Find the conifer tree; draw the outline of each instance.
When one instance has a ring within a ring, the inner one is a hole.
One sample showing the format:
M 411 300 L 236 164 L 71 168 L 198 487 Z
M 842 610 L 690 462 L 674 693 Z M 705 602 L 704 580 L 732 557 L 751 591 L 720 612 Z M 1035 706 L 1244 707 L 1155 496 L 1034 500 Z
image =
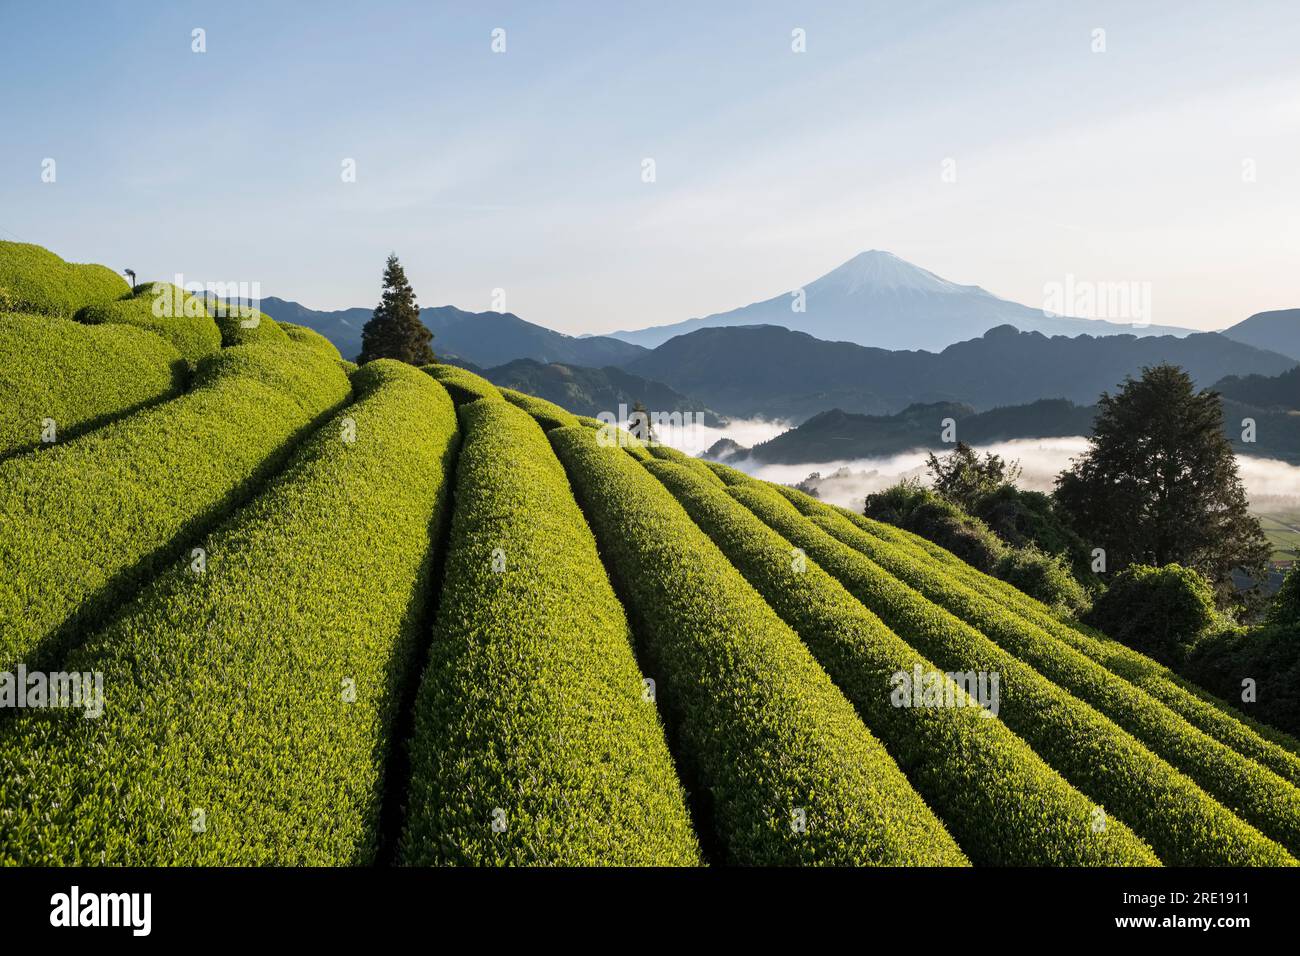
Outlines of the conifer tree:
M 1231 445 L 1224 434 L 1221 396 L 1211 390 L 1196 391 L 1190 376 L 1179 367 L 1166 364 L 1144 369 L 1141 378 L 1127 381 L 1117 395 L 1102 394 L 1089 450 L 1057 478 L 1056 498 L 1076 529 L 1091 546 L 1105 549 L 1108 571 L 1120 571 L 1134 563 L 1161 567 L 1173 562 L 1196 569 L 1217 586 L 1221 601 L 1231 596 L 1233 570 L 1241 570 L 1257 581 L 1264 577 L 1270 550 L 1258 520 L 1250 514 Z
M 363 364 L 378 358 L 390 358 L 418 366 L 432 363 L 436 360 L 430 344 L 433 337 L 431 331 L 421 322 L 415 294 L 396 255 L 390 253 L 384 270 L 382 299 L 362 331 L 362 351 L 358 361 Z

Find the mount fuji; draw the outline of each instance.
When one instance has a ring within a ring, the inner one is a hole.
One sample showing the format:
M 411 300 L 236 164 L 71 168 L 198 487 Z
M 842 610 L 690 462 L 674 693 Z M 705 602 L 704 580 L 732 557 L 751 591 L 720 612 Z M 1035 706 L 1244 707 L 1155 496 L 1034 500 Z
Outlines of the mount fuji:
M 776 325 L 831 341 L 844 341 L 891 350 L 940 350 L 954 343 L 980 337 L 985 331 L 1004 324 L 1049 335 L 1185 335 L 1191 330 L 1167 326 L 1136 325 L 1067 316 L 1059 317 L 996 296 L 977 286 L 958 285 L 885 251 L 871 250 L 860 254 L 802 288 L 727 312 L 639 330 L 608 333 L 611 337 L 652 349 L 673 337 L 702 328 L 759 325 Z M 803 311 L 798 311 L 798 292 L 803 291 Z

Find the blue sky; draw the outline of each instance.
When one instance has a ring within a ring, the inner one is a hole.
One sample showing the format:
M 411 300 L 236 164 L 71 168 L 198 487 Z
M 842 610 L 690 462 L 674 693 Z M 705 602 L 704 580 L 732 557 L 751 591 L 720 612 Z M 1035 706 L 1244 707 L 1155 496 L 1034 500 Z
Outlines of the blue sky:
M 1262 309 L 1300 306 L 1300 12 L 1296 3 L 726 3 L 22 3 L 0 0 L 0 238 L 40 243 L 71 259 L 134 268 L 141 277 L 260 282 L 262 291 L 324 309 L 375 304 L 385 254 L 398 252 L 423 304 L 487 310 L 501 288 L 509 311 L 571 333 L 643 327 L 733 308 L 803 285 L 866 248 L 886 249 L 948 278 L 1038 306 L 1046 283 L 1064 280 L 1150 282 L 1155 323 L 1219 329 Z M 191 52 L 193 29 L 206 30 L 207 53 Z M 806 53 L 791 52 L 793 29 L 806 30 Z M 505 29 L 506 53 L 491 51 L 493 29 Z M 56 160 L 56 182 L 40 181 L 45 158 Z M 642 159 L 654 159 L 656 182 L 642 182 Z M 341 181 L 344 160 L 356 160 L 356 182 Z M 943 180 L 944 160 L 955 160 L 956 182 Z M 1105 30 L 1105 52 L 1094 52 L 1094 29 Z

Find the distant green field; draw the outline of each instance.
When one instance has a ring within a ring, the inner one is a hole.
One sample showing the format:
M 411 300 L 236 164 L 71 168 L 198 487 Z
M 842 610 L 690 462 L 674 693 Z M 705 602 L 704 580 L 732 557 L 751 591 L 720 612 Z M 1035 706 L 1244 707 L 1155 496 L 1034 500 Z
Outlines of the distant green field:
M 1265 534 L 1273 549 L 1272 561 L 1293 561 L 1300 557 L 1300 510 L 1290 510 L 1257 514 Z

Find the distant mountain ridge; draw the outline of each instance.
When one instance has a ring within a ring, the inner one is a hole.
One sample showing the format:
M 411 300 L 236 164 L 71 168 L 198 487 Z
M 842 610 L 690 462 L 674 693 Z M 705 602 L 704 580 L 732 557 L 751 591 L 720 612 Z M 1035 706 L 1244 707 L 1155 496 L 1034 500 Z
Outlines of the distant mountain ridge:
M 1070 436 L 1089 433 L 1096 413 L 1095 406 L 1081 406 L 1062 399 L 1046 399 L 1031 403 L 977 412 L 967 404 L 948 402 L 912 404 L 896 415 L 874 416 L 851 414 L 836 408 L 819 414 L 800 425 L 748 450 L 715 446 L 708 457 L 747 457 L 764 464 L 820 463 L 891 455 L 915 449 L 941 450 L 952 446 L 942 440 L 943 421 L 948 418 L 955 420 L 957 438 L 977 446 L 1010 439 Z
M 886 350 L 819 340 L 807 334 L 773 326 L 702 329 L 674 339 L 624 366 L 628 372 L 664 383 L 727 416 L 783 418 L 798 422 L 833 407 L 860 414 L 891 415 L 915 403 L 950 401 L 970 404 L 976 411 L 1058 397 L 1086 405 L 1144 367 L 1167 361 L 1184 367 L 1202 388 L 1230 375 L 1277 375 L 1296 366 L 1296 360 L 1228 339 L 1216 333 L 1197 333 L 1182 337 L 1087 336 L 1051 337 L 1002 326 L 938 352 Z
M 882 250 L 873 250 L 857 255 L 830 272 L 800 288 L 737 309 L 647 329 L 609 333 L 613 337 L 653 349 L 676 336 L 706 328 L 769 324 L 807 333 L 817 338 L 893 350 L 938 350 L 957 342 L 976 338 L 993 327 L 1008 324 L 1024 331 L 1037 331 L 1047 335 L 1182 335 L 1192 331 L 1170 326 L 1146 326 L 1066 316 L 1054 317 L 1036 309 L 998 297 L 975 285 L 959 285 Z M 803 301 L 799 303 L 795 294 L 802 291 Z
M 470 312 L 451 306 L 421 308 L 421 320 L 434 334 L 434 353 L 448 352 L 482 367 L 498 366 L 520 358 L 597 367 L 623 364 L 645 353 L 644 348 L 604 336 L 574 337 L 528 322 L 511 313 L 492 312 Z M 362 329 L 373 313 L 372 309 L 356 308 L 333 311 L 313 310 L 293 301 L 270 297 L 261 301 L 261 310 L 273 319 L 304 325 L 326 336 L 346 358 L 353 359 L 360 353 Z
M 943 440 L 942 423 L 947 417 L 956 420 L 956 437 L 977 447 L 1008 440 L 1090 435 L 1097 408 L 1095 404 L 1080 405 L 1061 399 L 1044 399 L 1022 405 L 1000 406 L 980 413 L 964 403 L 945 402 L 912 404 L 896 415 L 878 416 L 855 414 L 836 408 L 815 415 L 801 425 L 747 449 L 728 438 L 719 439 L 701 458 L 734 463 L 746 459 L 762 464 L 814 464 L 889 456 L 913 450 L 940 450 L 952 447 Z M 1300 463 L 1300 365 L 1278 376 L 1228 377 L 1209 387 L 1223 396 L 1223 431 L 1237 454 Z M 1247 442 L 1243 425 L 1248 418 L 1256 423 Z
M 1258 313 L 1223 331 L 1223 335 L 1236 341 L 1277 352 L 1300 361 L 1300 309 L 1286 309 Z

